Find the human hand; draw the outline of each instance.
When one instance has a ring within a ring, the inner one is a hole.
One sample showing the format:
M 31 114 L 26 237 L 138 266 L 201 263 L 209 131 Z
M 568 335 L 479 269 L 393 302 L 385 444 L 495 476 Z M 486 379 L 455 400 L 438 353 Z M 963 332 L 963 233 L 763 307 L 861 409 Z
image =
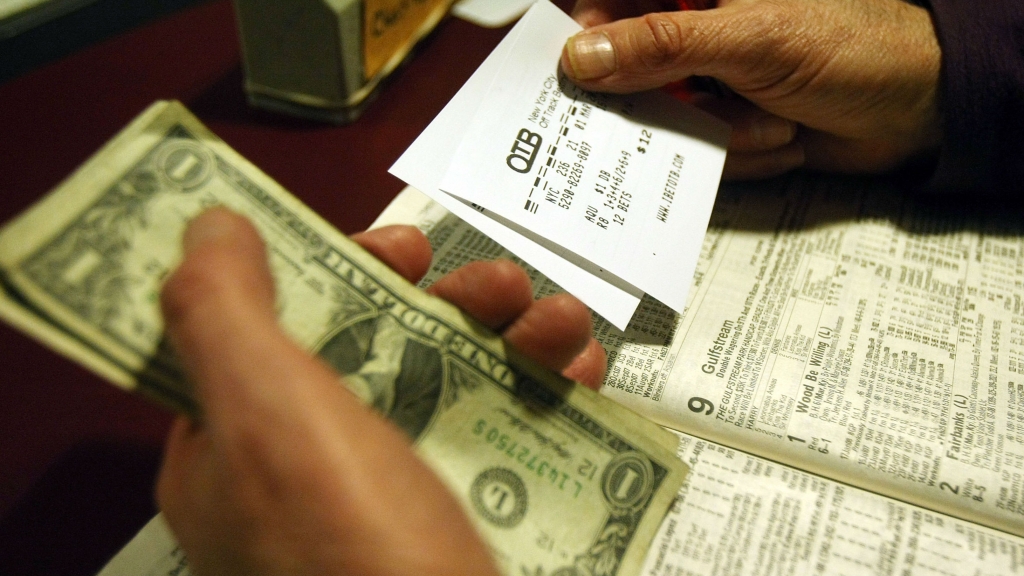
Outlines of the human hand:
M 498 574 L 487 550 L 452 495 L 412 451 L 407 437 L 338 384 L 338 374 L 291 342 L 278 326 L 274 309 L 274 291 L 264 244 L 247 220 L 224 209 L 214 209 L 196 218 L 184 234 L 185 259 L 163 288 L 162 302 L 169 340 L 177 351 L 204 411 L 201 422 L 179 417 L 171 429 L 157 486 L 157 500 L 197 575 L 319 574 L 456 574 L 475 575 Z M 590 336 L 590 315 L 581 303 L 566 295 L 533 302 L 526 273 L 509 262 L 474 263 L 441 279 L 432 290 L 503 333 L 507 341 L 551 369 L 575 371 L 597 387 L 605 358 Z M 355 240 L 412 282 L 424 274 L 430 262 L 430 248 L 423 235 L 411 227 L 391 227 L 354 236 Z
M 560 65 L 569 78 L 586 90 L 626 93 L 654 88 L 692 76 L 709 76 L 726 84 L 738 97 L 727 98 L 699 97 L 695 103 L 729 122 L 734 129 L 725 166 L 724 178 L 745 179 L 774 176 L 798 167 L 849 173 L 882 173 L 896 169 L 908 161 L 937 153 L 942 139 L 938 94 L 940 50 L 928 11 L 902 0 L 835 0 L 823 3 L 800 0 L 720 0 L 716 9 L 667 13 L 676 3 L 653 0 L 578 0 L 572 15 L 586 30 L 568 40 Z

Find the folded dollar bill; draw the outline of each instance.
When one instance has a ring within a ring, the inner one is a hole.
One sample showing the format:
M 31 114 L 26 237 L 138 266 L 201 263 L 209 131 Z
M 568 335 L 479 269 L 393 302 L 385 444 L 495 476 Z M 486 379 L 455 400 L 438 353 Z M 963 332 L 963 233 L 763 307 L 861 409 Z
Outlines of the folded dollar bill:
M 0 317 L 122 387 L 135 390 L 177 410 L 195 414 L 200 410 L 166 340 L 157 298 L 163 281 L 181 259 L 180 238 L 188 221 L 209 206 L 223 205 L 250 218 L 266 241 L 277 288 L 280 323 L 294 340 L 335 367 L 346 385 L 408 433 L 421 456 L 459 498 L 508 574 L 631 574 L 638 573 L 649 543 L 685 476 L 686 466 L 674 456 L 676 437 L 606 399 L 534 364 L 450 305 L 419 290 L 343 236 L 206 129 L 178 102 L 156 102 L 53 192 L 0 230 Z

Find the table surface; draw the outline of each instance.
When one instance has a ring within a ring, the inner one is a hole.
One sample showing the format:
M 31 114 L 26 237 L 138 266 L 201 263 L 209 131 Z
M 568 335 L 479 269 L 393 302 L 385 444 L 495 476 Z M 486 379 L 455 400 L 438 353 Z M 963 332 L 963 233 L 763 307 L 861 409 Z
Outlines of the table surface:
M 155 99 L 180 99 L 216 134 L 345 233 L 365 229 L 404 185 L 386 170 L 427 125 L 507 31 L 487 30 L 456 19 L 445 20 L 406 66 L 398 71 L 358 121 L 346 126 L 322 125 L 254 110 L 246 105 L 234 13 L 229 0 L 217 0 L 189 7 L 115 35 L 0 84 L 0 222 L 10 219 L 48 192 Z M 12 329 L 0 323 L 0 574 L 94 574 L 155 512 L 152 488 L 171 415 L 141 398 L 126 394 Z

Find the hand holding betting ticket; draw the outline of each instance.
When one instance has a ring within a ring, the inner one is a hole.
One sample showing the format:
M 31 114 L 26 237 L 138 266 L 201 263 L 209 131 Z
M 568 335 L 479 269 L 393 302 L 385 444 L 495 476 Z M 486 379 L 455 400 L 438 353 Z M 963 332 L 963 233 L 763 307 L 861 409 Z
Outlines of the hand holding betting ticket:
M 422 136 L 393 168 L 396 174 L 449 207 L 455 198 L 481 212 L 470 222 L 487 233 L 500 227 L 511 231 L 535 247 L 558 255 L 560 260 L 536 261 L 515 246 L 505 246 L 544 272 L 570 264 L 590 274 L 590 283 L 605 283 L 631 294 L 648 293 L 676 311 L 682 311 L 721 175 L 729 133 L 728 125 L 659 91 L 624 96 L 589 93 L 580 89 L 559 74 L 559 58 L 566 39 L 580 30 L 580 25 L 545 0 L 534 5 L 458 95 L 458 115 L 448 107 L 427 130 L 432 132 L 442 118 L 454 125 L 459 136 L 446 138 L 451 148 L 441 163 Z M 420 153 L 435 160 L 432 178 L 419 178 L 409 164 Z M 600 293 L 580 293 L 562 285 L 607 318 Z M 630 312 L 608 318 L 623 328 Z

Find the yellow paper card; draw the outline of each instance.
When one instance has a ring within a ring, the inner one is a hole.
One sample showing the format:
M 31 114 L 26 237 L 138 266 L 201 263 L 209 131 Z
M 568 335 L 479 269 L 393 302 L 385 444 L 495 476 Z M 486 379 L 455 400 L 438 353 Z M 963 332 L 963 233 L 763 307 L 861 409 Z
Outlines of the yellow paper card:
M 364 74 L 366 79 L 372 78 L 397 54 L 405 54 L 421 36 L 425 35 L 447 10 L 453 0 L 365 0 L 363 16 L 363 34 Z

